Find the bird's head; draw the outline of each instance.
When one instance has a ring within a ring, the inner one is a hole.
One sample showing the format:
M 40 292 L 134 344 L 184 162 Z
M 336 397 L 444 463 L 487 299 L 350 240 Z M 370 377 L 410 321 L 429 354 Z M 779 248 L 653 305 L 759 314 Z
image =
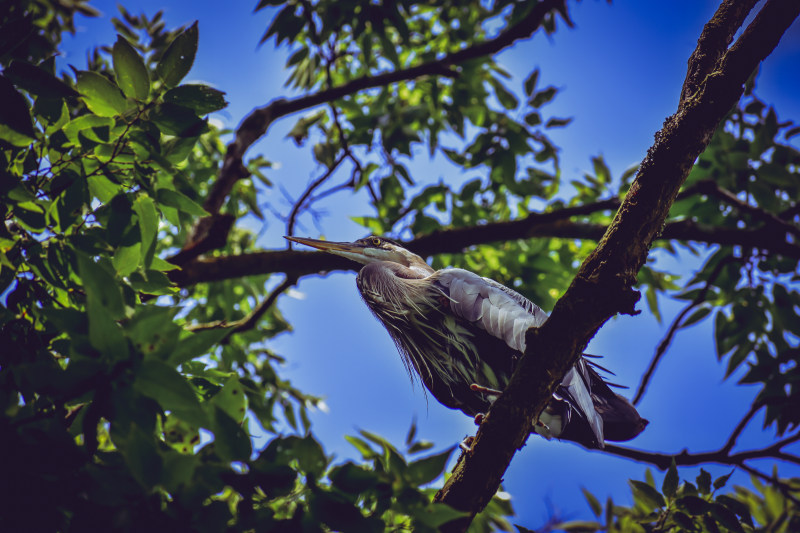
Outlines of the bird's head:
M 406 267 L 422 267 L 426 270 L 431 270 L 422 258 L 389 239 L 377 236 L 370 236 L 351 243 L 320 240 L 285 236 L 287 240 L 309 246 L 337 255 L 344 257 L 362 264 L 366 264 L 383 261 L 397 263 Z

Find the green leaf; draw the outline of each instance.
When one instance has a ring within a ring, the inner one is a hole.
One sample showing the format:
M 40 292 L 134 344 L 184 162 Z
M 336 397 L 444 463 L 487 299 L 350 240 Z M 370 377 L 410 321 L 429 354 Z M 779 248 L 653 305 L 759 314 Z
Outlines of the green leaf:
M 298 465 L 303 472 L 309 473 L 319 477 L 323 474 L 327 466 L 328 461 L 324 453 L 322 446 L 309 434 L 302 438 L 294 437 L 289 437 L 293 442 L 293 449 Z
M 446 504 L 437 502 L 431 504 L 425 508 L 416 512 L 412 512 L 412 516 L 421 523 L 432 528 L 438 528 L 442 525 L 457 519 L 467 516 L 468 513 L 457 510 Z
M 164 410 L 170 411 L 178 417 L 198 427 L 208 427 L 208 420 L 193 389 L 186 380 L 172 367 L 156 359 L 146 359 L 142 364 L 137 374 L 134 388 L 144 395 L 156 400 Z
M 134 202 L 133 207 L 138 216 L 139 225 L 141 236 L 141 245 L 142 263 L 145 268 L 148 268 L 155 252 L 156 238 L 158 231 L 158 215 L 156 210 L 155 203 L 149 196 L 143 195 L 139 195 Z
M 376 485 L 379 479 L 377 473 L 348 461 L 342 465 L 333 468 L 328 476 L 331 481 L 332 486 L 344 492 L 352 494 L 359 494 L 371 488 Z
M 129 354 L 128 343 L 121 328 L 111 316 L 108 309 L 92 294 L 87 299 L 87 311 L 89 322 L 89 341 L 92 346 L 109 359 L 116 360 L 125 360 Z
M 696 478 L 696 482 L 698 489 L 702 494 L 706 494 L 710 493 L 711 489 L 711 476 L 708 472 L 701 468 L 700 473 Z
M 113 119 L 96 115 L 86 114 L 72 120 L 63 127 L 63 131 L 70 141 L 75 144 L 79 144 L 78 133 L 88 130 L 106 128 L 110 129 L 114 124 Z M 97 137 L 98 142 L 105 142 L 98 139 Z
M 543 90 L 538 92 L 531 98 L 529 103 L 532 107 L 537 108 L 551 101 L 557 93 L 557 88 L 550 86 Z
M 702 307 L 696 310 L 687 318 L 680 324 L 680 328 L 684 328 L 696 323 L 702 320 L 706 317 L 711 313 L 711 308 L 706 307 Z
M 560 118 L 555 117 L 548 119 L 544 128 L 563 127 L 569 125 L 573 119 L 571 118 Z
M 366 441 L 357 437 L 349 435 L 345 435 L 345 439 L 353 446 L 357 449 L 364 459 L 371 459 L 375 457 L 376 451 L 372 449 Z
M 713 483 L 713 487 L 716 491 L 724 487 L 733 473 L 733 471 L 732 471 L 728 474 L 720 477 L 716 479 Z
M 502 106 L 506 109 L 515 109 L 518 105 L 517 98 L 507 89 L 503 85 L 500 81 L 495 78 L 490 78 L 489 81 L 494 89 L 496 97 Z
M 137 271 L 131 274 L 128 278 L 129 283 L 134 290 L 148 294 L 161 295 L 171 295 L 177 293 L 179 290 L 163 272 L 151 269 L 147 269 L 142 271 Z
M 230 329 L 226 328 L 218 328 L 190 334 L 180 340 L 177 346 L 169 357 L 168 361 L 172 366 L 176 366 L 206 354 L 215 345 L 228 335 Z
M 203 115 L 220 110 L 226 107 L 228 103 L 224 98 L 225 93 L 205 85 L 193 84 L 189 84 L 179 86 L 169 90 L 164 96 L 164 101 L 192 109 L 199 115 Z
M 80 94 L 46 70 L 42 68 L 20 60 L 15 60 L 3 71 L 3 75 L 19 87 L 34 95 L 52 99 L 58 99 L 68 97 L 76 97 Z
M 128 103 L 118 87 L 112 82 L 103 76 L 95 72 L 87 71 L 78 71 L 77 76 L 77 87 L 90 111 L 97 115 L 105 117 L 112 117 L 123 114 L 128 108 Z
M 602 506 L 595 496 L 585 488 L 582 487 L 581 489 L 585 498 L 587 501 L 594 515 L 598 517 L 602 514 L 603 508 Z
M 124 316 L 125 308 L 119 283 L 110 272 L 84 254 L 80 253 L 77 256 L 79 274 L 83 283 L 87 296 L 95 299 L 97 303 L 105 309 L 112 319 L 120 319 Z
M 196 137 L 208 130 L 207 122 L 199 117 L 193 110 L 173 103 L 166 102 L 157 106 L 150 117 L 153 123 L 162 131 L 167 134 L 182 137 Z
M 735 513 L 730 510 L 726 507 L 718 503 L 710 503 L 710 509 L 711 515 L 722 525 L 728 530 L 735 533 L 744 533 L 744 530 Z
M 526 115 L 524 119 L 527 124 L 531 126 L 536 126 L 541 124 L 542 120 L 541 115 L 537 112 L 534 111 Z
M 177 209 L 188 214 L 196 216 L 209 216 L 208 212 L 204 210 L 201 206 L 185 195 L 177 191 L 169 189 L 159 189 L 156 194 L 157 198 L 159 202 Z
M 665 501 L 662 495 L 654 488 L 648 484 L 637 480 L 630 480 L 629 483 L 633 489 L 634 497 L 637 501 L 643 503 L 648 510 L 651 510 L 665 506 Z
M 25 146 L 31 143 L 35 137 L 32 119 L 28 110 L 28 101 L 14 87 L 12 83 L 4 76 L 0 75 L 0 112 L 0 139 L 5 141 L 15 146 Z
M 134 316 L 125 323 L 125 331 L 139 353 L 143 354 L 147 358 L 156 357 L 163 360 L 171 353 L 175 346 L 182 329 L 175 323 L 174 318 L 179 309 L 174 307 L 159 305 L 142 305 L 136 307 Z
M 408 480 L 418 486 L 425 485 L 437 479 L 444 471 L 448 461 L 455 447 L 451 447 L 443 452 L 411 462 L 408 466 Z
M 150 86 L 150 80 L 148 71 L 141 56 L 137 52 L 124 37 L 118 35 L 117 40 L 113 47 L 112 52 L 114 70 L 116 75 L 117 83 L 127 97 L 140 100 L 144 100 L 149 96 Z
M 172 451 L 164 454 L 163 461 L 163 465 L 162 482 L 167 491 L 174 493 L 189 485 L 199 462 L 197 458 L 193 455 L 184 454 Z
M 526 79 L 524 83 L 524 89 L 528 97 L 532 96 L 536 86 L 540 72 L 538 68 L 535 68 Z
M 709 502 L 697 496 L 691 495 L 677 499 L 676 503 L 679 508 L 685 509 L 688 514 L 695 516 L 705 514 L 709 507 Z
M 118 275 L 122 277 L 128 276 L 137 269 L 141 259 L 141 243 L 137 243 L 130 246 L 120 246 L 112 258 L 112 263 Z
M 198 45 L 198 24 L 196 20 L 191 26 L 175 38 L 164 53 L 156 67 L 156 72 L 159 77 L 167 87 L 175 87 L 188 73 L 193 65 Z
M 120 445 L 121 451 L 130 472 L 140 484 L 147 488 L 151 488 L 160 482 L 162 473 L 163 465 L 161 457 L 158 453 L 153 437 L 148 435 L 137 426 L 133 425 L 124 443 Z
M 167 417 L 163 424 L 164 441 L 168 444 L 175 450 L 183 454 L 192 454 L 195 446 L 201 442 L 200 436 L 198 428 L 187 422 L 176 417 Z
M 216 406 L 212 406 L 213 430 L 215 436 L 214 445 L 214 449 L 221 458 L 226 461 L 245 461 L 249 459 L 252 452 L 250 438 L 240 425 L 223 410 Z
M 231 376 L 220 391 L 212 397 L 211 403 L 224 411 L 234 420 L 238 423 L 243 422 L 247 408 L 247 399 L 244 393 L 244 388 L 236 376 Z
M 673 458 L 669 468 L 664 478 L 662 485 L 662 493 L 669 498 L 674 497 L 677 491 L 679 480 L 676 464 L 674 458 Z

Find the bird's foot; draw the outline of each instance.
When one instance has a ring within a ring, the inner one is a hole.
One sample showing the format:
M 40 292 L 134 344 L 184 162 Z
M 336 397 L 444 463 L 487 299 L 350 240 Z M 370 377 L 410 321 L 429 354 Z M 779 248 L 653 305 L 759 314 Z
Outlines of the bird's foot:
M 459 443 L 459 448 L 465 453 L 470 451 L 473 443 L 474 442 L 474 438 L 473 436 L 469 436 Z
M 480 426 L 483 421 L 485 417 L 485 414 L 481 413 L 479 413 L 474 416 L 474 421 L 475 425 Z
M 502 395 L 502 391 L 486 387 L 474 383 L 470 385 L 470 389 L 475 392 L 479 392 L 495 396 L 499 396 Z

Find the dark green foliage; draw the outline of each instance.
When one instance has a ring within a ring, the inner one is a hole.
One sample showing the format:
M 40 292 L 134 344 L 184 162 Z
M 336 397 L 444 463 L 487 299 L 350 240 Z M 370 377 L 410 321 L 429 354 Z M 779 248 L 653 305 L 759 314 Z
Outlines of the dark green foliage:
M 273 187 L 263 155 L 241 163 L 253 175 L 236 183 L 218 211 L 206 203 L 225 154 L 223 135 L 206 116 L 227 106 L 223 92 L 203 85 L 180 84 L 192 67 L 201 34 L 197 24 L 168 31 L 159 14 L 133 16 L 123 8 L 113 22 L 119 36 L 72 73 L 56 72 L 54 59 L 63 31 L 73 31 L 74 14 L 93 15 L 86 3 L 12 0 L 0 4 L 0 206 L 5 222 L 0 228 L 0 432 L 6 452 L 0 456 L 5 491 L 0 503 L 0 525 L 13 531 L 328 531 L 434 530 L 462 514 L 431 500 L 454 449 L 417 456 L 433 447 L 410 430 L 404 451 L 369 431 L 348 437 L 361 459 L 336 463 L 310 430 L 307 411 L 320 402 L 280 377 L 281 358 L 266 342 L 291 328 L 274 304 L 248 329 L 234 331 L 278 281 L 275 273 L 176 287 L 174 254 L 184 247 L 199 220 L 262 214 L 258 192 Z M 558 148 L 548 139 L 548 129 L 569 125 L 570 118 L 548 116 L 547 106 L 559 93 L 536 69 L 517 87 L 490 54 L 438 66 L 425 75 L 349 93 L 296 119 L 288 135 L 332 174 L 343 161 L 354 161 L 352 175 L 338 190 L 369 191 L 370 205 L 355 220 L 372 233 L 423 236 L 448 228 L 472 228 L 548 215 L 565 227 L 601 228 L 610 223 L 619 198 L 628 192 L 636 167 L 615 177 L 599 155 L 581 178 L 562 181 Z M 766 423 L 780 436 L 800 425 L 797 383 L 800 331 L 797 256 L 726 244 L 707 249 L 686 241 L 659 240 L 657 246 L 673 254 L 702 253 L 706 263 L 688 283 L 645 265 L 638 275 L 647 306 L 659 319 L 659 297 L 671 295 L 689 306 L 675 330 L 712 318 L 718 356 L 730 374 L 745 367 L 742 382 L 759 386 L 753 406 L 766 408 Z M 427 64 L 490 39 L 486 26 L 510 26 L 529 13 L 532 2 L 274 2 L 261 0 L 256 9 L 280 5 L 262 41 L 289 47 L 287 85 L 311 94 L 394 70 Z M 749 228 L 796 233 L 800 154 L 788 141 L 799 130 L 750 93 L 730 115 L 695 166 L 664 228 L 699 225 L 723 231 Z M 659 487 L 651 476 L 630 483 L 634 503 L 626 508 L 584 492 L 594 520 L 558 524 L 565 531 L 800 531 L 796 500 L 798 480 L 753 478 L 752 488 L 727 487 L 728 475 L 714 479 L 704 470 L 690 483 L 672 463 Z M 578 266 L 594 246 L 593 238 L 531 233 L 527 238 L 502 238 L 433 257 L 433 267 L 461 266 L 510 285 L 549 310 L 571 281 Z M 419 181 L 408 165 L 422 147 L 471 173 L 463 185 Z M 501 493 L 472 521 L 472 531 L 510 530 L 511 502 Z M 254 251 L 254 235 L 236 225 L 209 257 Z M 249 434 L 258 425 L 270 434 L 264 449 L 254 450 Z M 555 30 L 556 15 L 550 12 L 541 25 L 548 34 Z
M 648 531 L 671 532 L 692 531 L 702 533 L 760 531 L 793 531 L 800 523 L 800 513 L 790 494 L 800 488 L 800 482 L 796 479 L 779 479 L 779 486 L 765 485 L 758 477 L 752 476 L 753 490 L 737 486 L 732 492 L 719 493 L 726 485 L 730 474 L 714 479 L 703 469 L 693 483 L 685 480 L 680 484 L 674 464 L 667 472 L 660 492 L 655 486 L 652 474 L 647 470 L 647 481 L 631 481 L 634 504 L 630 507 L 618 506 L 610 498 L 605 506 L 601 506 L 595 496 L 584 489 L 584 493 L 593 513 L 600 521 L 575 521 L 556 524 L 553 529 L 571 531 L 644 532 Z
M 7 59 L 0 85 L 4 104 L 0 117 L 3 213 L 7 222 L 0 232 L 0 290 L 5 293 L 0 314 L 2 417 L 4 483 L 14 484 L 0 502 L 0 522 L 11 530 L 221 531 L 229 524 L 236 530 L 282 531 L 325 527 L 348 531 L 379 531 L 394 525 L 429 531 L 456 515 L 447 506 L 430 504 L 432 489 L 420 489 L 441 476 L 453 449 L 411 462 L 387 442 L 372 436 L 382 451 L 364 450 L 364 464 L 333 465 L 309 430 L 306 410 L 318 402 L 276 375 L 277 356 L 264 349 L 263 341 L 289 328 L 274 306 L 252 330 L 234 336 L 226 327 L 198 328 L 194 325 L 241 319 L 265 293 L 266 275 L 239 282 L 224 281 L 177 291 L 167 274 L 176 267 L 163 259 L 182 245 L 195 218 L 209 215 L 200 204 L 223 154 L 220 133 L 200 117 L 225 107 L 224 93 L 203 85 L 178 85 L 191 67 L 198 41 L 198 26 L 166 33 L 159 18 L 133 17 L 123 10 L 117 41 L 106 53 L 96 53 L 88 69 L 56 79 L 50 65 Z M 248 432 L 252 423 L 273 431 L 277 422 L 286 421 L 299 435 L 275 435 L 264 450 L 254 456 Z M 255 199 L 243 184 L 225 207 L 231 213 L 247 213 Z M 239 251 L 252 245 L 250 234 L 235 229 L 226 248 Z M 408 453 L 419 453 L 430 445 L 411 439 Z

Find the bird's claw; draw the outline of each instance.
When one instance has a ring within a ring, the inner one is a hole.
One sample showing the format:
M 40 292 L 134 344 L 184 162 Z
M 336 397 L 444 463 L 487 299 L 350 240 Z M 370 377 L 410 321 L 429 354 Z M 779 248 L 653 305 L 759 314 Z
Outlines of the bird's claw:
M 470 390 L 475 392 L 479 392 L 495 396 L 500 396 L 502 393 L 502 391 L 482 386 L 474 383 L 470 385 Z
M 459 448 L 465 453 L 470 451 L 473 443 L 474 442 L 474 438 L 473 436 L 469 436 L 459 443 Z

